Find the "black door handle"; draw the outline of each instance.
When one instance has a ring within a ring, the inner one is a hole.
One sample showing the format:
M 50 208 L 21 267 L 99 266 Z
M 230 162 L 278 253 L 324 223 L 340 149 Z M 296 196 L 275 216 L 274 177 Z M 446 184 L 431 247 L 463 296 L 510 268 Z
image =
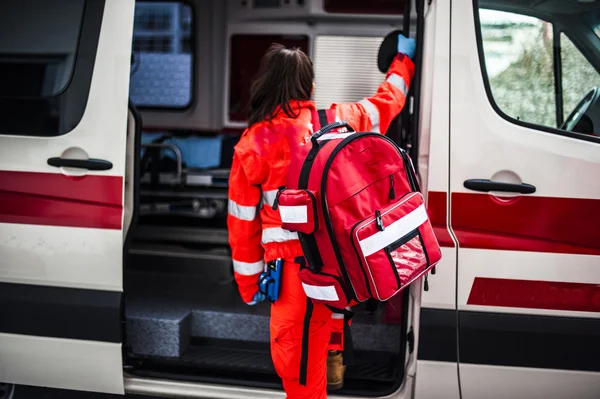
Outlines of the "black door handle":
M 509 192 L 525 194 L 532 194 L 536 192 L 536 187 L 532 185 L 524 183 L 519 184 L 496 182 L 486 179 L 469 179 L 464 182 L 464 187 L 471 190 L 475 191 L 484 192 Z
M 113 165 L 111 162 L 105 160 L 97 159 L 89 159 L 85 160 L 73 159 L 67 159 L 58 157 L 48 158 L 48 165 L 56 167 L 67 167 L 84 169 L 98 171 L 103 171 L 112 169 Z

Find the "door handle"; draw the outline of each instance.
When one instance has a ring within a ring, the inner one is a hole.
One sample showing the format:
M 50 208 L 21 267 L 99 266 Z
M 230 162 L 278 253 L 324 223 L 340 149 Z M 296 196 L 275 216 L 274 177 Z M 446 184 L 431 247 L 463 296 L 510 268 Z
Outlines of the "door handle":
M 464 187 L 470 190 L 482 192 L 506 192 L 526 194 L 532 194 L 536 192 L 536 187 L 530 184 L 522 183 L 521 184 L 511 183 L 495 182 L 488 179 L 469 179 L 464 182 Z
M 103 171 L 112 169 L 113 165 L 111 162 L 105 160 L 97 159 L 89 159 L 85 160 L 75 159 L 69 159 L 58 157 L 48 158 L 48 165 L 55 167 L 66 167 L 84 169 L 98 171 Z

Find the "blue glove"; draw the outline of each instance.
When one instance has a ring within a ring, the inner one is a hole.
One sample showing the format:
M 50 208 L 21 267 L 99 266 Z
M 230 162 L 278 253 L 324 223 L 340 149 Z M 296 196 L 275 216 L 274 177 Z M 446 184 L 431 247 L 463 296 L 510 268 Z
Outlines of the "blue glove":
M 253 306 L 259 303 L 259 302 L 263 302 L 266 298 L 266 297 L 263 293 L 259 291 L 254 296 L 252 301 L 247 303 L 247 305 L 252 306 Z
M 413 59 L 415 53 L 416 47 L 416 43 L 414 39 L 405 37 L 404 35 L 400 34 L 398 36 L 398 53 L 400 53 L 404 54 L 410 58 L 411 59 Z

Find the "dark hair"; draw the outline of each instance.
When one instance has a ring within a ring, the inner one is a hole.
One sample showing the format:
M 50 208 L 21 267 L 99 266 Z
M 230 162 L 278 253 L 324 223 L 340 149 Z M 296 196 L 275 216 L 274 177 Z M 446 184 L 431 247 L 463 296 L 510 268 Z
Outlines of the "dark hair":
M 280 44 L 273 44 L 262 58 L 260 67 L 257 77 L 253 83 L 251 89 L 249 113 L 249 126 L 264 120 L 271 121 L 279 107 L 291 118 L 297 117 L 290 103 L 294 100 L 309 100 L 311 96 L 314 78 L 314 72 L 312 63 L 308 56 L 298 48 L 289 49 Z

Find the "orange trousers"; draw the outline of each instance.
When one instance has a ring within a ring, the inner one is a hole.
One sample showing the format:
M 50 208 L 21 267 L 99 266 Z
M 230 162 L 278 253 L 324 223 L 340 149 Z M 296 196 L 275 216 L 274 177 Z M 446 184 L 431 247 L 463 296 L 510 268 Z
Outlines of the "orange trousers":
M 318 399 L 327 398 L 327 358 L 329 350 L 343 350 L 343 319 L 323 305 L 312 304 L 305 294 L 298 276 L 299 265 L 291 260 L 284 260 L 282 282 L 279 299 L 271 305 L 270 333 L 271 339 L 271 355 L 277 373 L 282 380 L 284 389 L 289 399 Z M 306 369 L 305 381 L 301 381 L 301 369 Z M 308 327 L 308 335 L 303 337 L 304 328 Z

